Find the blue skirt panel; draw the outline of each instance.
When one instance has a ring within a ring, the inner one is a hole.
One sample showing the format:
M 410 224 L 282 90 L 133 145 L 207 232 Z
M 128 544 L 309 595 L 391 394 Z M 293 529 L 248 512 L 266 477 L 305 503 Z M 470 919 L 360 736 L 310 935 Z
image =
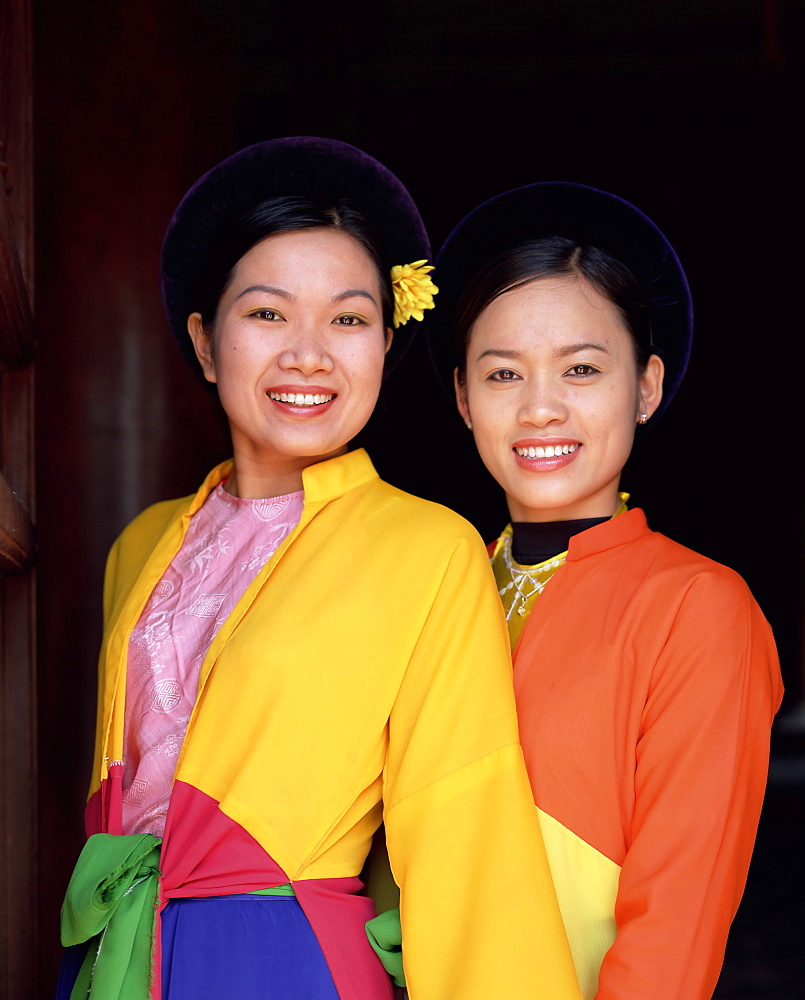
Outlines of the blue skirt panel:
M 244 894 L 203 898 L 174 899 L 168 903 L 162 914 L 162 1000 L 338 1000 L 338 995 L 320 946 L 295 896 Z M 65 950 L 55 1000 L 68 1000 L 89 945 L 81 944 Z
M 162 959 L 163 1000 L 338 1000 L 338 995 L 319 944 L 296 898 L 289 896 L 243 894 L 217 897 L 170 900 L 162 914 Z

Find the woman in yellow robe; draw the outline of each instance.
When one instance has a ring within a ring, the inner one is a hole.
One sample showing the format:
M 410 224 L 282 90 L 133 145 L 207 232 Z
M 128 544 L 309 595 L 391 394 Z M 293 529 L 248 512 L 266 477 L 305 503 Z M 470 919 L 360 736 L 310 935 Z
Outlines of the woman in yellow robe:
M 133 521 L 114 545 L 107 566 L 96 751 L 87 814 L 88 839 L 63 909 L 63 943 L 90 942 L 72 995 L 180 1000 L 208 996 L 373 1000 L 390 996 L 390 983 L 366 940 L 363 924 L 374 912 L 358 878 L 374 832 L 383 820 L 406 934 L 406 971 L 412 1000 L 488 1000 L 495 997 L 576 999 L 578 992 L 518 742 L 505 627 L 483 545 L 473 529 L 453 512 L 403 493 L 378 479 L 366 452 L 348 448 L 372 412 L 385 365 L 403 350 L 407 322 L 432 304 L 427 241 L 414 204 L 396 177 L 361 151 L 331 140 L 287 139 L 250 146 L 212 170 L 188 192 L 169 227 L 163 251 L 163 289 L 170 323 L 190 364 L 216 387 L 231 427 L 234 458 L 213 470 L 195 495 L 154 505 Z M 219 489 L 247 504 L 304 492 L 301 515 L 265 563 L 257 559 L 237 601 L 201 650 L 170 788 L 164 829 L 148 830 L 126 818 L 141 789 L 131 755 L 132 633 L 161 593 L 197 515 Z M 271 985 L 274 963 L 260 921 L 244 930 L 240 914 L 280 910 L 307 927 L 286 937 L 298 968 L 318 963 L 314 985 Z M 210 938 L 181 931 L 193 912 Z

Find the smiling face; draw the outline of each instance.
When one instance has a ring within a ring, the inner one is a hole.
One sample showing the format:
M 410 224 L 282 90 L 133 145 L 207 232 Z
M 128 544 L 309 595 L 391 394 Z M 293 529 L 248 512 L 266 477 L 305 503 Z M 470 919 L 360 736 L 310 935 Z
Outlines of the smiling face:
M 615 512 L 620 475 L 632 446 L 636 423 L 641 412 L 651 416 L 660 401 L 663 371 L 661 359 L 652 354 L 644 373 L 638 374 L 632 339 L 616 306 L 580 275 L 541 278 L 500 295 L 481 312 L 472 327 L 468 345 L 465 380 L 456 379 L 459 411 L 472 428 L 481 459 L 505 492 L 513 521 L 547 521 L 609 516 Z
M 318 228 L 277 234 L 258 243 L 240 259 L 220 300 L 213 330 L 204 329 L 199 312 L 189 316 L 188 328 L 206 379 L 217 384 L 220 399 L 230 422 L 236 469 L 226 487 L 241 496 L 271 496 L 302 488 L 302 469 L 345 452 L 349 441 L 365 426 L 377 401 L 390 334 L 383 325 L 379 275 L 367 252 L 353 237 L 334 229 Z

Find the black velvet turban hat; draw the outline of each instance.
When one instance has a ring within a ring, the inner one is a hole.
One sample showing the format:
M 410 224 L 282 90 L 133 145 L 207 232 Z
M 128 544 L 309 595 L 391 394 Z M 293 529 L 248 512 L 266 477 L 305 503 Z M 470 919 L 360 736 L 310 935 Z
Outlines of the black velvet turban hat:
M 453 334 L 457 307 L 463 291 L 494 257 L 527 241 L 548 237 L 562 237 L 607 251 L 632 271 L 645 296 L 651 324 L 651 350 L 662 358 L 665 365 L 662 402 L 653 419 L 665 409 L 682 381 L 689 359 L 692 337 L 692 304 L 685 274 L 671 244 L 653 222 L 632 204 L 607 192 L 570 182 L 541 182 L 504 192 L 475 208 L 453 229 L 437 258 L 435 271 L 440 289 L 438 306 L 428 321 L 428 338 L 432 358 L 443 383 L 452 390 L 453 371 L 458 361 Z
M 312 137 L 288 137 L 264 141 L 241 150 L 211 169 L 192 186 L 178 206 L 165 234 L 161 258 L 163 298 L 169 322 L 183 355 L 200 378 L 202 374 L 187 329 L 187 317 L 197 309 L 193 293 L 213 247 L 237 219 L 269 198 L 284 196 L 303 196 L 329 204 L 345 199 L 368 220 L 376 234 L 389 267 L 430 258 L 430 246 L 419 212 L 405 187 L 391 171 L 360 149 L 336 140 Z M 389 370 L 401 358 L 417 326 L 413 319 L 396 330 L 385 368 Z

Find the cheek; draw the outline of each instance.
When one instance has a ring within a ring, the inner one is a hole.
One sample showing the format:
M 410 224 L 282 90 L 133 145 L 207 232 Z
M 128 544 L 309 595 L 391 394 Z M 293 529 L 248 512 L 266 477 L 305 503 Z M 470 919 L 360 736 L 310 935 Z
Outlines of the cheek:
M 386 356 L 385 340 L 378 340 L 361 346 L 344 359 L 344 363 L 352 373 L 352 377 L 366 386 L 381 385 Z
M 504 394 L 498 395 L 482 393 L 475 395 L 469 393 L 469 414 L 472 421 L 472 433 L 477 449 L 488 467 L 497 466 L 509 452 L 508 443 L 512 428 L 512 418 L 508 400 Z
M 466 382 L 464 388 L 464 398 L 468 407 L 473 415 L 473 423 L 475 420 L 475 413 L 481 414 L 489 412 L 490 406 L 495 402 L 489 398 L 489 393 L 483 391 L 483 387 L 473 382 Z
M 215 364 L 218 381 L 230 384 L 245 380 L 249 367 L 248 354 L 243 349 L 231 344 L 220 345 L 216 355 Z
M 264 355 L 253 350 L 249 344 L 230 339 L 219 341 L 216 345 L 215 369 L 219 395 L 222 401 L 226 400 L 228 406 L 236 406 L 250 398 L 254 389 L 262 384 L 269 366 Z
M 510 430 L 512 422 L 517 420 L 517 416 L 519 404 L 516 392 L 510 390 L 506 391 L 491 391 L 485 386 L 473 391 L 473 387 L 468 387 L 468 405 L 474 428 L 485 434 L 492 434 L 504 430 Z
M 600 438 L 605 439 L 607 450 L 617 464 L 623 465 L 628 457 L 633 445 L 636 423 L 635 419 L 636 407 L 636 400 L 631 390 L 617 395 L 603 411 L 598 416 Z
M 635 417 L 637 404 L 637 394 L 634 384 L 630 383 L 612 386 L 609 391 L 602 395 L 579 400 L 578 407 L 587 411 L 589 421 L 613 439 L 620 439 L 630 434 Z

